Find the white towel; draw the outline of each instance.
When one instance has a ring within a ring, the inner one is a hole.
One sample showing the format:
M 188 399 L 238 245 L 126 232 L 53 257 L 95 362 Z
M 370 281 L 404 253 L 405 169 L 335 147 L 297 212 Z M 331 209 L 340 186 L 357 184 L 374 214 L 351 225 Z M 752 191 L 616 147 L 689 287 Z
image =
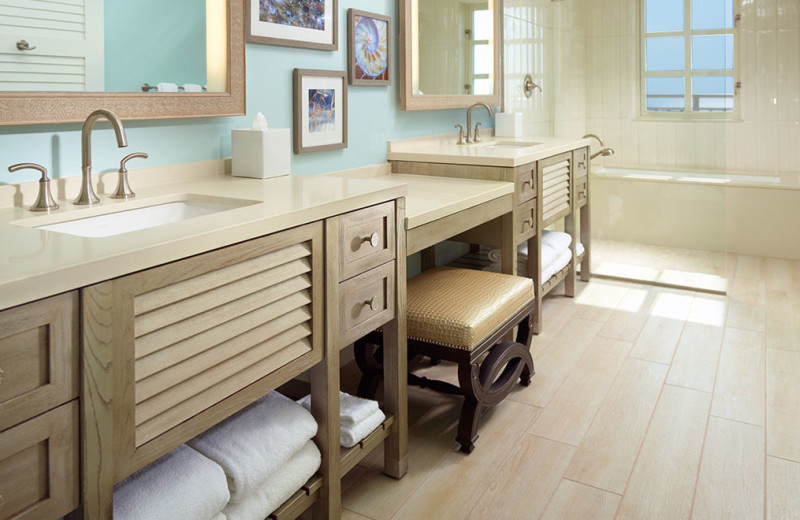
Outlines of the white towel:
M 571 245 L 572 238 L 569 234 L 557 231 L 544 230 L 542 233 L 542 245 L 552 248 L 559 255 Z
M 227 518 L 225 514 L 221 511 L 215 516 L 210 520 L 227 520 Z
M 173 83 L 165 83 L 161 82 L 163 83 L 158 83 L 156 87 L 157 92 L 178 92 L 178 88 L 177 84 Z
M 182 86 L 184 92 L 203 92 L 203 88 L 198 84 L 187 83 Z
M 385 419 L 384 413 L 378 408 L 374 413 L 362 421 L 352 426 L 346 426 L 342 425 L 340 428 L 340 443 L 342 447 L 351 448 L 357 444 L 376 429 Z
M 344 426 L 352 426 L 362 421 L 367 418 L 380 408 L 376 401 L 362 398 L 340 391 L 340 424 Z M 307 395 L 297 402 L 303 405 L 306 409 L 310 410 L 311 402 L 311 396 Z
M 293 495 L 297 491 L 317 472 L 321 464 L 321 454 L 313 441 L 308 441 L 302 448 L 271 476 L 239 502 L 231 502 L 224 510 L 228 520 L 263 520 Z
M 113 517 L 118 520 L 210 520 L 224 508 L 230 497 L 224 472 L 220 466 L 186 445 L 182 445 L 171 452 L 135 473 L 115 486 L 113 501 Z
M 307 410 L 292 400 L 276 392 L 271 392 L 247 408 L 192 440 L 188 444 L 219 464 L 224 470 L 227 477 L 232 501 L 238 501 L 259 486 L 315 435 L 317 431 L 317 423 Z
M 571 259 L 571 250 L 567 249 L 554 261 L 542 269 L 542 275 L 541 282 L 544 283 L 561 270 L 568 265 Z M 576 243 L 576 257 L 584 253 L 584 246 L 580 243 Z
M 495 263 L 500 263 L 502 260 L 502 253 L 501 249 L 494 248 L 496 249 L 492 249 L 488 252 L 487 256 L 490 262 Z

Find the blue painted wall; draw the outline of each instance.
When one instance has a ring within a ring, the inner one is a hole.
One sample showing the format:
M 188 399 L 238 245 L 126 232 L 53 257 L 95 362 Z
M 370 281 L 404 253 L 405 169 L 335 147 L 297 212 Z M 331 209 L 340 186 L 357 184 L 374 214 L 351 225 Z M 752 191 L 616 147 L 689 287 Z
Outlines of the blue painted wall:
M 129 147 L 123 150 L 117 149 L 111 129 L 106 123 L 96 127 L 93 138 L 93 163 L 95 172 L 116 170 L 120 157 L 133 151 L 144 151 L 150 154 L 147 164 L 154 166 L 221 158 L 230 155 L 230 129 L 248 128 L 256 112 L 264 112 L 271 128 L 292 128 L 292 72 L 294 68 L 345 70 L 347 49 L 346 14 L 348 7 L 393 15 L 393 37 L 392 62 L 395 73 L 391 87 L 349 86 L 349 149 L 292 156 L 293 173 L 314 174 L 385 162 L 386 140 L 452 132 L 454 123 L 463 123 L 464 110 L 405 112 L 400 109 L 399 101 L 397 0 L 339 0 L 339 50 L 335 52 L 299 49 L 248 43 L 246 52 L 247 82 L 247 117 L 135 122 L 126 123 Z M 80 169 L 80 124 L 58 125 L 0 126 L 0 183 L 13 183 L 38 179 L 35 172 L 8 174 L 6 166 L 19 162 L 38 162 L 50 169 L 55 178 L 77 175 Z M 476 116 L 486 126 L 493 126 L 486 114 Z
M 116 92 L 139 91 L 143 82 L 154 84 L 161 82 L 169 82 L 178 84 L 191 83 L 202 85 L 206 84 L 206 21 L 205 0 L 139 0 L 133 1 L 105 0 L 104 5 L 105 51 L 105 90 Z M 162 52 L 163 48 L 171 49 L 169 53 Z M 146 32 L 142 34 L 142 28 L 146 28 Z

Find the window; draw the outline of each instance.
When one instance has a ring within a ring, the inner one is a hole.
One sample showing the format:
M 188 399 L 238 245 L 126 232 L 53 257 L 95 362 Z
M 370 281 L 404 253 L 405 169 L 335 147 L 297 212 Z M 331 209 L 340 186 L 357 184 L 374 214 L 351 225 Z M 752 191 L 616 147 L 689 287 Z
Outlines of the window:
M 465 83 L 465 93 L 477 95 L 491 95 L 493 90 L 493 81 L 491 77 L 493 70 L 493 46 L 491 41 L 493 28 L 493 13 L 485 5 L 466 4 L 466 10 L 467 27 L 466 32 L 467 55 L 469 62 L 466 67 L 467 77 Z
M 737 68 L 738 52 L 736 35 L 739 18 L 735 13 L 733 0 L 642 0 L 643 5 L 641 97 L 642 115 L 679 116 L 685 117 L 689 114 L 701 118 L 728 117 L 738 112 L 737 93 Z

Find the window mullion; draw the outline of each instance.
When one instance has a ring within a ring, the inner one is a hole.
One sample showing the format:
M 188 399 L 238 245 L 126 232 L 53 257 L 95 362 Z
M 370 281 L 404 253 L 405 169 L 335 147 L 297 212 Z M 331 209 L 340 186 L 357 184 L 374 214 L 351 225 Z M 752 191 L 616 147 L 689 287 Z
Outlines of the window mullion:
M 686 113 L 693 113 L 693 101 L 691 79 L 692 53 L 691 40 L 692 33 L 691 28 L 691 0 L 684 0 L 684 43 L 685 47 L 684 51 L 685 61 L 684 72 L 685 94 L 685 109 Z

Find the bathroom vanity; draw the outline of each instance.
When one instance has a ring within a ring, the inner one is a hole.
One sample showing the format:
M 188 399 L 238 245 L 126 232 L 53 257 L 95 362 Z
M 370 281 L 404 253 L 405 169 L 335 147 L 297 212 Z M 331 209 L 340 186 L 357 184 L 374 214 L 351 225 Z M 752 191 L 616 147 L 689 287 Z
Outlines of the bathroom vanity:
M 35 217 L 22 208 L 0 208 L 3 271 L 0 275 L 0 370 L 0 517 L 55 519 L 79 507 L 85 519 L 110 519 L 114 484 L 310 368 L 313 413 L 320 426 L 317 441 L 323 456 L 321 473 L 272 516 L 292 519 L 316 500 L 315 518 L 338 518 L 340 511 L 340 478 L 373 448 L 385 444 L 385 473 L 400 478 L 406 471 L 405 325 L 403 307 L 405 284 L 405 186 L 388 180 L 325 176 L 287 176 L 266 181 L 228 178 L 143 189 L 133 203 L 106 201 L 88 210 L 69 209 Z M 387 337 L 384 410 L 388 420 L 375 432 L 350 451 L 339 449 L 339 350 L 361 335 L 381 325 Z M 99 239 L 39 229 L 39 225 L 186 199 L 231 203 L 225 211 Z
M 588 177 L 589 169 L 589 141 L 585 139 L 529 138 L 489 138 L 484 142 L 459 145 L 453 134 L 389 142 L 387 156 L 395 173 L 513 182 L 515 187 L 511 212 L 505 219 L 497 219 L 455 236 L 454 240 L 503 248 L 502 272 L 513 274 L 517 272 L 517 244 L 528 242 L 528 260 L 527 271 L 534 280 L 537 299 L 533 332 L 541 332 L 541 305 L 543 296 L 564 279 L 567 295 L 574 295 L 576 267 L 580 263 L 581 279 L 589 280 L 591 251 Z M 567 267 L 547 280 L 541 280 L 541 230 L 564 219 L 565 231 L 572 236 L 572 259 Z M 575 250 L 578 240 L 584 245 L 585 252 L 579 257 Z M 576 227 L 576 213 L 580 223 Z M 508 247 L 509 240 L 515 247 Z

